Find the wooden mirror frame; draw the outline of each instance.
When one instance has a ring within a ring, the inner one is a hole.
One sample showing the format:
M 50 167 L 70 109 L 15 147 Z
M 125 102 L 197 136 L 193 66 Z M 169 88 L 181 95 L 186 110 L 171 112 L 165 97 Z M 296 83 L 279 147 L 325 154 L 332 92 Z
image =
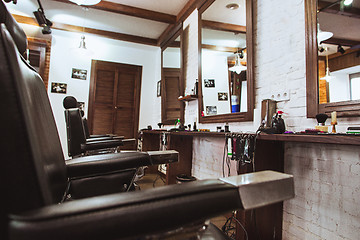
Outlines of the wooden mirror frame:
M 198 106 L 199 110 L 199 123 L 214 123 L 237 122 L 252 121 L 255 101 L 254 82 L 255 82 L 254 75 L 254 57 L 253 34 L 253 0 L 246 0 L 246 35 L 247 57 L 247 112 L 232 113 L 226 114 L 222 114 L 211 116 L 202 116 L 203 106 L 202 89 L 201 85 L 202 75 L 201 64 L 202 38 L 201 34 L 202 28 L 202 18 L 201 20 L 202 13 L 216 0 L 206 0 L 202 6 L 198 8 L 199 13 L 198 16 L 199 27 L 198 32 L 198 49 L 199 63 L 198 72 L 199 84 L 198 88 L 199 92 Z M 217 26 L 217 30 L 221 30 L 221 26 Z
M 318 7 L 317 0 L 305 0 L 305 40 L 306 62 L 306 93 L 307 118 L 313 118 L 319 113 L 325 113 L 330 116 L 330 112 L 336 111 L 338 117 L 351 117 L 360 116 L 360 100 L 344 101 L 331 103 L 319 104 L 319 95 L 318 91 L 319 87 L 318 82 L 318 57 L 317 34 L 317 11 Z
M 160 47 L 161 47 L 161 118 L 162 124 L 167 125 L 174 125 L 176 119 L 166 119 L 166 99 L 165 86 L 163 66 L 163 53 L 165 49 L 172 46 L 174 40 L 179 36 L 180 36 L 180 95 L 183 95 L 184 91 L 184 80 L 183 76 L 184 68 L 184 57 L 183 59 L 184 53 L 183 54 L 184 49 L 183 45 L 184 46 L 182 37 L 183 29 L 183 23 L 179 24 L 168 34 L 168 38 L 164 40 Z M 185 108 L 184 103 L 179 101 L 180 105 L 180 119 L 181 123 L 184 123 L 184 112 Z

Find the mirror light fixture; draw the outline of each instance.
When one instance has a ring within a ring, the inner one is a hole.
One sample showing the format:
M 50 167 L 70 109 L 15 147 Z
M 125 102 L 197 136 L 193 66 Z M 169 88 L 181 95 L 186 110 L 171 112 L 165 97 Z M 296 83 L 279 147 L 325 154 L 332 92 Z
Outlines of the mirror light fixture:
M 69 1 L 77 4 L 78 5 L 94 5 L 98 4 L 101 0 L 69 0 Z
M 344 5 L 347 6 L 352 4 L 353 0 L 344 0 Z
M 241 53 L 236 53 L 235 58 L 235 65 L 229 68 L 229 71 L 232 71 L 238 73 L 236 74 L 240 74 L 240 72 L 244 71 L 248 68 L 247 67 L 242 65 L 241 63 L 241 59 L 245 60 L 244 59 L 244 57 L 243 52 L 239 52 Z
M 320 79 L 324 80 L 329 81 L 333 78 L 334 77 L 330 75 L 329 65 L 328 61 L 328 57 L 329 53 L 328 52 L 328 48 L 325 48 L 326 54 L 326 73 L 324 77 Z
M 318 45 L 322 44 L 320 43 L 332 37 L 333 35 L 333 33 L 331 32 L 322 31 L 320 28 L 319 22 L 317 25 L 317 35 Z

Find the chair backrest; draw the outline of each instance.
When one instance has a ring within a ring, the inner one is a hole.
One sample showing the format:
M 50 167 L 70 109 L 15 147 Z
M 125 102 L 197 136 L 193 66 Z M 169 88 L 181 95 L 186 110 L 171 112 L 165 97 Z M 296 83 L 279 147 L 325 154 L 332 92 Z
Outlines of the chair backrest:
M 8 215 L 14 213 L 53 204 L 61 201 L 67 185 L 67 176 L 65 163 L 55 121 L 45 87 L 41 78 L 21 56 L 15 43 L 6 26 L 2 23 L 0 27 L 0 102 L 1 116 L 0 120 L 1 132 L 1 138 L 0 150 L 1 158 L 0 179 L 1 183 L 0 218 L 0 239 L 6 239 Z M 0 7 L 5 8 L 4 4 L 1 0 Z M 14 20 L 13 24 L 17 24 Z
M 65 116 L 67 132 L 68 148 L 68 154 L 70 157 L 74 157 L 82 154 L 83 152 L 80 145 L 86 143 L 86 138 L 83 124 L 83 120 L 79 108 L 68 108 L 70 109 L 65 109 Z
M 26 51 L 27 47 L 27 38 L 25 33 L 21 27 L 16 23 L 16 21 L 7 9 L 5 5 L 1 0 L 0 3 L 0 23 L 4 23 L 6 25 L 7 29 L 11 35 L 17 47 L 19 52 L 22 54 Z

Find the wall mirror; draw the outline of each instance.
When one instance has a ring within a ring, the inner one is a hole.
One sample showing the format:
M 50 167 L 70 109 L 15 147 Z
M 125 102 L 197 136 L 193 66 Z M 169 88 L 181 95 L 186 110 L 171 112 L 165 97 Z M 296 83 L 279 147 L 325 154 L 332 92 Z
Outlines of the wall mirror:
M 201 79 L 199 86 L 199 118 L 201 123 L 220 122 L 249 121 L 253 120 L 254 97 L 253 58 L 252 29 L 252 1 L 248 0 L 241 0 L 234 3 L 224 0 L 211 0 L 206 2 L 199 10 L 199 39 L 200 53 L 199 79 Z
M 345 117 L 360 116 L 360 14 L 360 1 L 354 1 L 349 6 L 345 6 L 347 1 L 341 1 L 329 0 L 325 1 L 319 0 L 305 0 L 306 8 L 306 25 L 307 37 L 306 41 L 307 65 L 307 113 L 308 117 L 313 117 L 318 113 L 325 113 L 329 115 L 333 111 L 337 111 L 338 117 Z
M 178 118 L 183 122 L 184 114 L 184 107 L 182 102 L 178 100 L 179 96 L 183 95 L 182 67 L 182 53 L 181 40 L 182 26 L 180 26 L 171 36 L 168 40 L 162 47 L 162 72 L 161 89 L 162 123 L 169 125 L 173 125 Z

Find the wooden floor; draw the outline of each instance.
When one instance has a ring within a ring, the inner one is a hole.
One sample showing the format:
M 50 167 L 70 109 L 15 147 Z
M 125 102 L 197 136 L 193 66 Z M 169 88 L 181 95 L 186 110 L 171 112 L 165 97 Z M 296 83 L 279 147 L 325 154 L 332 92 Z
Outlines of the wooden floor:
M 151 188 L 163 186 L 165 185 L 165 179 L 159 174 L 150 173 L 146 173 L 144 174 L 146 175 L 136 182 L 139 186 L 140 190 L 150 189 Z M 222 228 L 222 227 L 225 223 L 227 219 L 227 216 L 229 216 L 232 214 L 230 213 L 224 216 L 220 216 L 212 219 L 210 220 L 211 222 L 212 223 L 220 229 Z

